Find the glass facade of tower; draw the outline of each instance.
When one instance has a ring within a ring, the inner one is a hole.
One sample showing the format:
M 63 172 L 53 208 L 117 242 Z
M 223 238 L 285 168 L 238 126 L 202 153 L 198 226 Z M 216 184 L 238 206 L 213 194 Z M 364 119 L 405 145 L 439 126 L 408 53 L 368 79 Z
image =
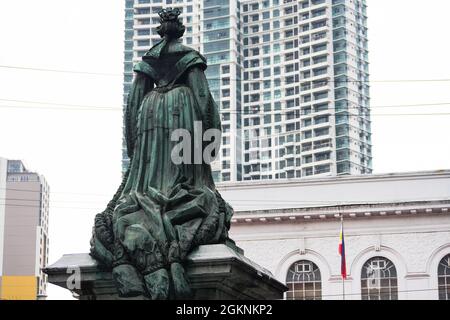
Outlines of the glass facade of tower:
M 240 9 L 239 2 L 230 0 L 203 0 L 202 29 L 202 46 L 201 51 L 207 59 L 208 65 L 206 76 L 209 82 L 211 92 L 220 109 L 223 132 L 222 137 L 222 147 L 219 158 L 212 165 L 213 173 L 215 181 L 238 181 L 242 179 L 241 151 L 241 112 L 241 76 L 242 70 L 241 63 L 242 59 Z
M 125 0 L 125 28 L 124 55 L 124 68 L 123 89 L 124 91 L 123 96 L 123 100 L 124 110 L 125 110 L 127 99 L 128 93 L 131 87 L 132 82 L 133 78 L 133 68 L 134 44 L 133 40 L 134 34 L 134 0 Z M 123 172 L 127 170 L 129 164 L 129 160 L 127 155 L 125 137 L 123 133 L 122 154 L 122 170 Z
M 125 54 L 125 93 L 132 79 L 130 59 L 135 62 L 159 39 L 155 29 L 159 22 L 157 12 L 166 5 L 182 9 L 186 31 L 183 42 L 201 52 L 208 60 L 207 76 L 212 94 L 221 111 L 223 132 L 221 155 L 212 165 L 215 181 L 265 180 L 348 174 L 371 173 L 372 168 L 367 49 L 367 21 L 365 0 L 180 0 L 127 0 Z M 124 153 L 124 168 L 128 165 Z
M 336 150 L 337 174 L 372 173 L 372 157 L 371 130 L 368 63 L 367 18 L 365 1 L 356 1 L 334 0 L 332 9 L 333 19 L 334 78 L 336 125 Z
M 336 0 L 281 1 L 243 1 L 244 91 L 243 103 L 244 109 L 244 180 L 282 179 L 326 175 L 371 173 L 370 117 L 368 80 L 366 10 L 365 1 Z
M 244 180 L 259 180 L 301 177 L 300 162 L 301 152 L 300 148 L 301 136 L 300 130 L 299 63 L 298 7 L 296 2 L 285 3 L 274 0 L 270 1 L 245 1 L 243 7 L 244 37 L 243 41 L 244 49 L 244 117 L 243 121 L 244 133 Z

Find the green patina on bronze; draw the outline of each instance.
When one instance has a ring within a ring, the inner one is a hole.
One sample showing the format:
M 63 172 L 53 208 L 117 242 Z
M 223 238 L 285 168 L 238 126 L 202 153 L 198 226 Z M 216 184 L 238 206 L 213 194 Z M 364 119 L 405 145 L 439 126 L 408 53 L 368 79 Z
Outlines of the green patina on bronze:
M 126 297 L 147 296 L 153 299 L 179 299 L 191 297 L 191 292 L 184 268 L 186 257 L 198 245 L 224 243 L 227 239 L 233 211 L 216 190 L 209 163 L 175 165 L 171 159 L 171 152 L 177 142 L 170 141 L 172 132 L 177 129 L 186 129 L 194 139 L 194 121 L 201 121 L 203 130 L 221 129 L 219 113 L 208 87 L 204 71 L 207 67 L 205 58 L 198 52 L 181 44 L 178 39 L 184 33 L 184 27 L 178 17 L 180 11 L 168 9 L 160 12 L 161 24 L 158 31 L 162 37 L 161 41 L 150 49 L 134 69 L 136 76 L 129 95 L 125 118 L 125 132 L 130 165 L 117 192 L 104 211 L 96 216 L 91 243 L 91 255 L 96 258 L 103 267 L 111 270 L 120 295 Z

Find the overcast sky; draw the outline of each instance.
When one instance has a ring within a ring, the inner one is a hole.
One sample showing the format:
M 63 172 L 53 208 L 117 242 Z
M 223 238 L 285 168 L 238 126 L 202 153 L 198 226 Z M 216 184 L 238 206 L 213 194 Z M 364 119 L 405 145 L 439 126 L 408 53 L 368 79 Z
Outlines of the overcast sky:
M 0 66 L 9 66 L 93 72 L 97 75 L 44 72 L 0 67 L 0 157 L 25 160 L 29 168 L 46 176 L 51 188 L 50 225 L 50 264 L 65 253 L 88 252 L 93 216 L 104 208 L 120 182 L 121 172 L 121 117 L 123 45 L 123 0 L 28 0 L 14 1 L 0 0 Z M 450 169 L 450 116 L 441 114 L 450 112 L 450 81 L 386 82 L 392 80 L 450 79 L 450 45 L 448 41 L 450 1 L 446 0 L 399 0 L 368 0 L 370 65 L 371 81 L 371 103 L 373 107 L 373 164 L 375 173 Z M 6 100 L 20 100 L 116 108 L 118 110 L 69 110 L 53 105 L 54 109 L 35 109 L 41 105 Z M 50 286 L 48 299 L 71 298 L 66 291 Z M 443 106 L 380 108 L 388 105 L 449 103 Z M 403 116 L 386 115 L 394 114 L 439 113 L 434 116 Z

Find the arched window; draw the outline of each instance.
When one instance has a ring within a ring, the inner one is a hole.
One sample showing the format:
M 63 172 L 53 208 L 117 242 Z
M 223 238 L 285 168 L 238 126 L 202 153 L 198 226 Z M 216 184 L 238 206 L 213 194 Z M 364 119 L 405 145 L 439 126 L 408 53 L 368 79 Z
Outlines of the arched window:
M 289 289 L 286 294 L 286 300 L 322 300 L 322 293 L 321 274 L 317 265 L 310 261 L 306 260 L 302 260 L 295 263 L 290 267 L 287 276 L 286 283 Z
M 450 300 L 450 254 L 447 254 L 440 262 L 438 268 L 438 276 L 439 296 L 439 300 Z
M 374 257 L 367 261 L 362 268 L 361 278 L 362 300 L 397 300 L 398 296 L 397 273 L 394 265 L 390 260 L 383 257 Z

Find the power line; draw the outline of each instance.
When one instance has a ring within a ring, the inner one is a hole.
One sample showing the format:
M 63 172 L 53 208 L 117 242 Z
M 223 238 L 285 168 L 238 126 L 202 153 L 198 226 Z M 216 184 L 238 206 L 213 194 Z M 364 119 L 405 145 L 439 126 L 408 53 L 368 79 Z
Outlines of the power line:
M 106 207 L 107 204 L 103 205 L 105 206 L 100 206 L 96 208 L 90 207 L 67 207 L 51 206 L 51 208 L 60 209 L 68 209 L 87 210 L 101 210 L 100 208 Z M 10 207 L 16 207 L 35 208 L 41 208 L 41 206 L 29 205 L 10 204 L 4 203 L 0 203 L 0 206 L 5 205 L 3 206 Z
M 311 205 L 316 204 L 324 206 L 355 206 L 353 205 L 366 206 L 376 204 L 380 205 L 399 202 L 396 199 L 382 202 L 363 200 L 354 201 L 330 200 L 288 200 L 266 199 L 226 199 L 226 201 L 235 203 L 240 202 L 246 202 L 250 204 L 240 205 L 250 207 L 256 205 L 254 204 L 267 203 L 273 205 L 277 205 L 281 206 L 287 203 L 294 205 L 296 204 L 301 205 Z M 49 200 L 50 203 L 56 202 L 59 203 L 87 203 L 103 205 L 100 200 L 96 201 L 72 200 L 74 201 L 60 200 Z M 41 199 L 9 198 L 0 198 L 1 201 L 14 201 L 37 202 L 41 203 Z M 403 200 L 400 202 L 412 202 L 417 203 L 431 201 L 429 198 L 415 198 L 408 200 Z M 39 208 L 40 206 L 28 204 L 12 204 L 2 203 L 5 205 L 31 207 Z M 443 199 L 443 201 L 450 201 L 450 197 L 449 199 Z M 87 209 L 95 209 L 91 207 L 84 207 Z M 112 195 L 105 195 L 106 197 L 110 196 L 112 199 Z M 274 210 L 272 209 L 260 209 L 263 210 Z M 31 191 L 35 193 L 39 191 Z M 300 208 L 292 208 L 295 209 L 302 209 Z
M 238 82 L 246 83 L 257 82 L 271 82 L 283 83 L 289 85 L 299 85 L 299 83 L 323 83 L 327 84 L 332 83 L 352 83 L 359 84 L 382 83 L 408 83 L 431 82 L 450 82 L 450 79 L 445 78 L 427 79 L 396 79 L 374 80 L 358 80 L 346 79 L 332 80 L 323 78 L 321 79 L 312 80 L 309 78 L 320 77 L 327 77 L 329 74 L 314 75 L 307 78 L 300 79 L 294 82 L 293 81 L 281 80 L 281 77 L 288 78 L 293 76 L 296 74 L 290 75 L 286 75 L 279 73 L 280 79 L 245 79 L 229 78 L 225 75 L 221 78 L 211 78 L 207 77 L 207 81 L 222 81 L 222 80 Z M 335 78 L 342 76 L 349 77 L 343 74 L 344 75 L 336 75 Z M 260 71 L 261 67 L 255 70 L 256 71 Z M 313 88 L 314 89 L 318 89 L 321 87 Z M 291 72 L 284 72 L 289 74 Z M 247 71 L 250 73 L 251 71 Z M 270 76 L 273 77 L 274 75 Z M 326 85 L 322 86 L 325 87 Z
M 84 193 L 68 192 L 54 191 L 50 191 L 51 194 L 63 194 L 78 195 L 97 196 L 110 196 L 110 194 L 102 194 Z M 0 188 L 0 190 L 15 191 L 25 192 L 38 193 L 43 193 L 39 190 L 24 189 L 8 188 Z M 111 194 L 111 195 L 112 196 L 114 193 Z
M 394 199 L 388 201 L 380 202 L 369 200 L 346 201 L 344 202 L 341 200 L 296 200 L 262 199 L 250 199 L 225 199 L 231 202 L 252 202 L 256 204 L 263 202 L 267 203 L 282 204 L 287 203 L 310 204 L 314 204 L 318 203 L 323 204 L 330 204 L 338 206 L 355 205 L 370 205 L 376 203 L 380 204 L 393 203 L 398 202 L 398 200 Z M 0 200 L 7 201 L 32 201 L 39 202 L 42 200 L 40 199 L 12 198 L 8 198 L 0 198 Z M 432 201 L 428 198 L 416 198 L 408 200 L 402 200 L 402 202 L 417 202 Z M 49 202 L 67 202 L 71 203 L 76 202 L 81 202 L 96 203 L 100 201 L 91 201 L 79 200 L 69 201 L 53 200 L 53 199 Z M 68 193 L 66 194 L 81 195 L 90 195 L 92 194 L 72 193 Z M 23 191 L 25 190 L 16 189 L 2 188 L 9 191 L 12 190 Z M 29 190 L 29 192 L 38 193 L 42 193 L 39 191 Z M 113 195 L 106 194 L 101 197 L 108 197 Z M 450 197 L 447 199 L 443 199 L 440 201 L 450 201 Z
M 117 110 L 123 110 L 123 107 L 101 106 L 89 105 L 75 104 L 52 102 L 39 101 L 33 100 L 26 100 L 10 99 L 0 98 L 0 101 L 14 102 L 34 104 L 48 105 L 63 106 L 75 107 L 88 108 L 93 108 Z M 370 109 L 380 108 L 392 108 L 415 107 L 438 106 L 450 106 L 450 102 L 438 102 L 436 103 L 410 104 L 388 105 L 370 106 Z M 369 109 L 368 107 L 350 107 L 347 109 L 358 109 L 365 108 Z M 323 109 L 326 110 L 334 110 L 334 108 Z M 29 106 L 24 106 L 27 107 Z M 272 111 L 275 112 L 277 111 Z
M 339 205 L 351 205 L 356 203 L 352 202 L 345 203 L 340 200 L 288 200 L 268 199 L 246 199 L 229 199 L 226 201 L 254 201 L 255 203 L 264 202 L 287 203 L 285 202 L 294 203 L 315 203 L 319 202 L 326 203 L 336 203 Z M 80 195 L 92 196 L 107 197 L 111 196 L 112 197 L 115 193 L 107 194 L 79 193 L 73 192 L 61 192 L 50 191 L 50 194 L 57 193 L 57 194 Z M 0 188 L 0 190 L 15 191 L 37 193 L 43 193 L 39 190 L 8 188 Z M 358 200 L 357 205 L 369 205 L 375 203 L 371 200 Z M 430 198 L 419 198 L 415 198 L 410 200 L 405 200 L 406 202 L 411 201 L 419 202 L 424 201 L 430 201 Z M 448 199 L 442 199 L 445 201 L 450 201 L 450 195 Z M 387 202 L 394 202 L 398 201 L 394 199 Z M 0 198 L 0 200 L 4 200 L 7 198 Z M 16 200 L 22 200 L 21 198 Z M 83 200 L 79 202 L 84 202 Z
M 104 76 L 122 76 L 122 74 L 103 73 L 99 72 L 78 71 L 68 70 L 55 69 L 51 69 L 32 67 L 17 66 L 5 65 L 0 65 L 0 68 L 12 69 L 25 70 L 35 71 L 50 72 L 62 73 L 75 74 L 97 75 Z
M 123 111 L 122 109 L 116 108 L 109 108 L 97 107 L 99 108 L 92 107 L 88 108 L 76 107 L 68 107 L 60 106 L 62 107 L 50 106 L 18 106 L 4 105 L 0 105 L 0 108 L 9 109 L 18 109 L 45 110 L 66 111 L 115 111 L 113 112 Z
M 123 111 L 123 109 L 103 108 L 71 108 L 49 107 L 43 107 L 21 106 L 0 105 L 0 108 L 27 109 L 44 110 L 42 109 L 61 111 L 77 111 L 113 111 L 117 112 L 119 111 Z M 368 117 L 385 117 L 408 116 L 449 116 L 450 112 L 443 112 L 441 113 L 391 113 L 393 114 L 385 113 L 384 114 L 378 113 L 371 113 L 367 115 L 352 114 L 350 113 L 345 114 L 346 117 L 354 117 L 364 119 Z M 231 112 L 225 112 L 231 114 L 254 116 L 275 115 L 285 115 L 289 113 L 295 113 L 296 110 L 284 110 L 279 112 L 273 111 L 269 113 Z M 322 116 L 330 115 L 334 115 L 338 113 L 344 113 L 349 111 L 344 109 L 343 111 L 333 112 L 329 112 L 329 114 L 325 114 Z M 308 115 L 315 116 L 311 113 L 299 113 L 298 116 L 306 116 Z M 325 109 L 319 112 L 329 110 L 335 110 L 333 109 Z
M 103 202 L 100 200 L 95 201 L 75 200 L 72 201 L 68 200 L 56 200 L 53 199 L 49 200 L 49 203 L 83 203 L 98 204 L 102 204 L 103 206 Z M 40 203 L 43 201 L 40 199 L 35 199 L 15 198 L 0 198 L 1 201 L 17 201 L 32 202 L 36 202 Z
M 252 202 L 248 206 L 261 203 L 261 202 L 265 203 L 281 205 L 286 203 L 299 204 L 321 204 L 335 206 L 346 206 L 361 205 L 361 206 L 374 204 L 375 203 L 382 205 L 382 204 L 399 202 L 395 199 L 387 201 L 381 202 L 377 202 L 365 200 L 350 201 L 334 200 L 293 200 L 261 199 L 226 199 L 226 201 L 231 202 Z M 101 203 L 101 200 L 95 201 L 75 200 L 71 201 L 65 200 L 54 200 L 52 199 L 48 202 L 53 203 L 53 202 L 68 203 Z M 0 198 L 0 200 L 5 201 L 14 201 L 37 202 L 41 202 L 41 199 L 12 198 L 8 198 Z M 430 201 L 430 198 L 416 198 L 408 200 L 402 200 L 402 202 L 419 202 Z M 441 200 L 441 201 L 450 200 L 450 198 Z M 111 195 L 105 195 L 106 198 Z
M 101 75 L 99 76 L 123 76 L 123 74 L 106 73 L 100 72 L 79 71 L 59 69 L 42 68 L 34 67 L 17 66 L 7 65 L 0 65 L 0 68 L 14 69 L 35 71 L 52 72 L 74 74 Z M 375 80 L 364 81 L 362 80 L 337 80 L 339 81 L 327 80 L 326 82 L 330 83 L 337 82 L 367 83 L 376 82 L 385 82 L 389 83 L 402 82 L 408 83 L 409 82 L 450 82 L 450 78 L 443 78 L 439 79 L 397 79 Z M 276 80 L 266 79 L 267 80 L 261 79 L 248 80 L 229 78 L 230 81 L 242 81 L 240 82 L 249 81 L 257 82 L 266 81 L 270 81 L 272 82 Z M 225 76 L 222 78 L 208 78 L 208 80 L 215 80 L 213 81 L 223 80 L 223 78 L 229 79 Z M 305 79 L 301 79 L 306 82 L 312 80 Z M 313 80 L 314 81 L 321 82 L 321 80 Z
M 245 202 L 252 201 L 256 203 L 263 202 L 288 203 L 316 203 L 320 202 L 325 203 L 336 203 L 345 205 L 348 204 L 353 204 L 356 202 L 342 202 L 342 200 L 333 199 L 323 200 L 289 200 L 269 199 L 251 199 L 248 198 L 244 199 L 229 199 L 226 201 L 240 201 Z M 106 197 L 113 196 L 114 192 L 110 194 L 97 194 L 89 193 L 67 192 L 61 192 L 50 191 L 49 194 L 59 194 L 76 195 L 87 196 Z M 35 193 L 43 193 L 39 190 L 24 189 L 8 188 L 0 188 L 0 190 L 13 191 Z M 365 200 L 358 199 L 358 204 L 367 205 L 373 204 L 375 202 L 372 200 Z M 41 201 L 38 199 L 12 198 L 0 198 L 0 200 L 20 200 Z M 414 197 L 416 198 L 409 200 L 404 201 L 416 201 L 414 202 L 430 201 L 429 197 L 423 198 Z M 441 199 L 444 201 L 450 201 L 450 194 L 448 199 Z M 386 201 L 388 202 L 396 202 L 396 199 Z M 297 179 L 302 183 L 301 179 Z M 84 203 L 84 200 L 80 201 Z M 79 201 L 73 201 L 76 202 L 81 202 Z M 226 187 L 226 185 L 223 186 Z
M 103 109 L 114 110 L 118 109 L 122 110 L 123 109 L 118 107 L 100 106 L 90 105 L 70 104 L 66 103 L 48 102 L 31 100 L 27 100 L 7 99 L 1 99 L 0 97 L 0 101 L 15 102 L 21 103 L 36 104 L 44 105 L 65 106 L 73 107 L 90 108 L 94 108 Z
M 220 81 L 225 79 L 227 81 L 243 82 L 247 83 L 256 82 L 276 82 L 283 83 L 289 85 L 297 85 L 300 83 L 305 83 L 309 82 L 314 83 L 352 83 L 359 84 L 382 83 L 408 83 L 431 82 L 450 82 L 450 79 L 445 78 L 427 79 L 397 79 L 375 80 L 337 80 L 321 79 L 311 80 L 310 78 L 323 76 L 327 78 L 328 74 L 314 75 L 308 78 L 304 78 L 294 82 L 285 80 L 281 80 L 281 76 L 285 78 L 295 76 L 293 75 L 286 75 L 280 73 L 280 79 L 241 79 L 229 78 L 225 76 L 221 78 L 207 78 L 208 81 Z M 348 77 L 344 75 L 335 75 L 335 79 L 340 76 Z M 259 69 L 254 71 L 260 71 L 261 68 L 257 68 Z M 319 87 L 312 89 L 317 89 L 321 87 Z

